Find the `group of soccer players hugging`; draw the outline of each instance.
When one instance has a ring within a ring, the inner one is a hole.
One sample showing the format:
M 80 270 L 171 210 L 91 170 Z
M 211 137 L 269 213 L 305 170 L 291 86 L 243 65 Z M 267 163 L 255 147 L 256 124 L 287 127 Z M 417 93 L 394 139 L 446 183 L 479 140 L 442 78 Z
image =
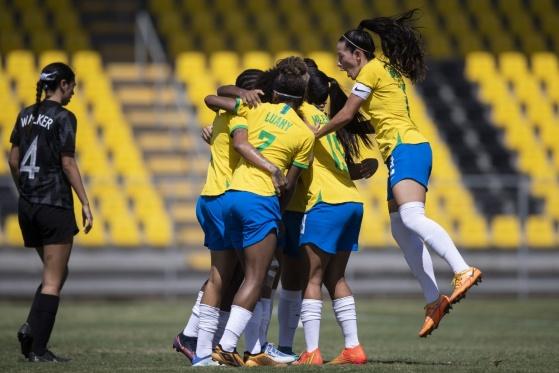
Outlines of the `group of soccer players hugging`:
M 419 34 L 413 26 L 414 10 L 399 17 L 383 17 L 362 21 L 358 29 L 345 32 L 337 43 L 338 66 L 356 81 L 348 99 L 335 80 L 324 74 L 313 60 L 294 56 L 279 60 L 270 70 L 247 69 L 238 76 L 234 85 L 219 87 L 217 94 L 205 97 L 205 104 L 217 113 L 213 124 L 202 131 L 202 137 L 210 146 L 211 156 L 206 183 L 197 202 L 196 215 L 205 235 L 205 245 L 211 252 L 211 267 L 208 279 L 202 287 L 184 330 L 175 337 L 173 347 L 191 360 L 193 366 L 249 366 L 320 365 L 324 363 L 319 347 L 323 283 L 331 298 L 334 314 L 344 336 L 345 348 L 327 364 L 365 364 L 368 358 L 358 338 L 355 300 L 344 276 L 350 253 L 357 250 L 363 211 L 362 200 L 353 180 L 372 177 L 379 163 L 373 159 L 360 160 L 360 146 L 371 146 L 373 136 L 389 170 L 388 200 L 393 236 L 401 248 L 412 271 L 420 283 L 427 301 L 425 319 L 418 336 L 425 337 L 435 329 L 452 304 L 464 297 L 467 290 L 482 279 L 479 269 L 468 266 L 443 228 L 425 216 L 423 206 L 433 159 L 429 144 L 411 120 L 402 75 L 414 82 L 424 77 L 425 68 Z M 426 244 L 445 259 L 455 273 L 452 295 L 441 295 L 436 283 L 430 256 Z M 273 293 L 279 279 L 281 283 L 278 312 L 279 342 L 277 347 L 266 339 L 272 311 Z M 299 356 L 293 352 L 293 340 L 300 317 L 303 326 L 306 348 Z M 378 34 L 382 41 L 383 57 L 375 57 L 373 40 L 365 29 Z M 237 352 L 238 341 L 243 332 L 245 337 L 244 357 Z
M 320 365 L 324 363 L 319 347 L 323 283 L 331 298 L 334 313 L 344 338 L 344 349 L 327 364 L 365 364 L 368 358 L 358 338 L 355 300 L 344 276 L 350 253 L 357 250 L 364 205 L 353 180 L 372 177 L 379 165 L 375 159 L 360 160 L 360 147 L 373 145 L 374 139 L 389 170 L 387 197 L 392 233 L 414 275 L 420 284 L 427 303 L 424 322 L 418 334 L 424 338 L 433 331 L 454 303 L 462 299 L 471 287 L 481 281 L 481 271 L 465 262 L 447 232 L 438 224 L 425 216 L 424 205 L 432 163 L 431 147 L 410 118 L 403 76 L 413 82 L 421 80 L 426 71 L 420 33 L 414 28 L 415 9 L 399 16 L 362 20 L 358 28 L 344 33 L 336 43 L 338 65 L 355 83 L 348 98 L 335 80 L 322 72 L 313 60 L 293 56 L 278 61 L 267 71 L 247 69 L 237 77 L 235 84 L 220 87 L 215 95 L 206 96 L 205 104 L 216 112 L 213 124 L 202 131 L 202 137 L 210 146 L 211 156 L 206 183 L 197 202 L 196 214 L 205 235 L 204 245 L 211 251 L 211 268 L 183 331 L 174 338 L 173 347 L 187 357 L 194 366 L 249 366 Z M 47 277 L 43 276 L 43 283 L 37 291 L 28 320 L 18 333 L 22 351 L 30 361 L 65 361 L 45 349 L 54 323 L 54 316 L 41 321 Z M 22 153 L 27 153 L 33 137 L 20 131 L 27 142 L 13 136 L 12 142 L 17 151 L 10 155 L 10 165 L 22 199 L 22 184 L 34 182 Z M 455 273 L 450 296 L 439 293 L 428 246 L 443 258 Z M 44 68 L 40 79 L 51 83 L 43 86 L 49 100 L 60 92 L 69 94 L 63 83 L 74 78 L 57 76 L 53 69 Z M 267 340 L 274 290 L 281 278 L 278 312 L 279 340 L 277 347 Z M 306 348 L 299 356 L 293 352 L 293 339 L 300 320 L 303 325 Z M 92 218 L 83 186 L 79 194 L 84 210 L 84 222 L 91 229 Z M 375 46 L 369 30 L 382 39 L 382 54 L 375 56 Z M 238 340 L 245 333 L 245 354 L 241 357 L 237 350 Z M 36 331 L 47 328 L 49 333 L 38 342 Z M 61 289 L 67 270 L 63 267 L 57 289 Z M 71 179 L 67 188 L 81 189 Z M 55 126 L 65 126 L 55 120 Z

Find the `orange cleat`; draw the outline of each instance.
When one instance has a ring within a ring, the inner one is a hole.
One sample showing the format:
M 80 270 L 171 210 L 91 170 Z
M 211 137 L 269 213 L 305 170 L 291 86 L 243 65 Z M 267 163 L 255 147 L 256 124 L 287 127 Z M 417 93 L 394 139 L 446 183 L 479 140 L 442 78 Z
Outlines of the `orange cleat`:
M 323 359 L 320 352 L 319 348 L 318 348 L 311 352 L 306 351 L 301 354 L 298 360 L 292 363 L 292 365 L 322 365 L 323 363 Z
M 479 269 L 474 267 L 467 268 L 468 269 L 458 273 L 453 277 L 452 283 L 453 291 L 450 297 L 451 304 L 454 304 L 458 302 L 466 296 L 466 292 L 474 285 L 476 285 L 482 281 L 482 273 Z
M 450 311 L 451 307 L 449 298 L 445 295 L 441 295 L 438 300 L 429 304 L 425 305 L 425 320 L 423 325 L 419 333 L 419 337 L 426 337 L 434 331 L 438 326 L 442 318 Z
M 245 365 L 243 360 L 236 350 L 232 352 L 223 351 L 222 347 L 218 344 L 214 349 L 211 356 L 213 360 L 221 364 L 236 367 L 241 367 Z
M 244 363 L 246 367 L 266 366 L 283 367 L 287 367 L 287 363 L 279 363 L 273 360 L 267 353 L 263 352 L 255 354 L 250 354 L 247 350 L 244 354 Z
M 354 364 L 358 365 L 367 363 L 367 356 L 364 350 L 360 344 L 356 346 L 351 348 L 344 348 L 340 354 L 335 358 L 326 364 L 333 365 Z

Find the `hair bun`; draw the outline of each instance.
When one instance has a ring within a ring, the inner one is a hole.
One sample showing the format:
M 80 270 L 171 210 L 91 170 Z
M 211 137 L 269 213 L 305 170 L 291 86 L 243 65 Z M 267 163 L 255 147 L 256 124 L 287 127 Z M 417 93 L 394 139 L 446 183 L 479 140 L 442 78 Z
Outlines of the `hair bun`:
M 302 76 L 308 72 L 307 66 L 304 61 L 301 57 L 292 56 L 281 60 L 277 62 L 277 67 L 280 74 L 289 75 Z

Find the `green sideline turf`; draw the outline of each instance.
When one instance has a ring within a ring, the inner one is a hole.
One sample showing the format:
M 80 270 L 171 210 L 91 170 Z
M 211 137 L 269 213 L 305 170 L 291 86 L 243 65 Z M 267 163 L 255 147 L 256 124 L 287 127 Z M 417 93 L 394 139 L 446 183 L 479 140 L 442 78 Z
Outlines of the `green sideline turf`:
M 488 371 L 501 372 L 559 372 L 559 300 L 551 298 L 524 301 L 493 299 L 479 299 L 474 296 L 456 305 L 432 336 L 421 340 L 416 334 L 422 320 L 423 305 L 420 300 L 373 299 L 357 299 L 360 338 L 369 356 L 369 363 L 362 367 L 331 367 L 315 368 L 289 367 L 289 371 L 325 371 L 425 372 L 441 371 L 456 372 Z M 69 364 L 30 364 L 23 361 L 15 335 L 27 312 L 27 303 L 0 302 L 0 372 L 183 372 L 190 369 L 183 356 L 171 350 L 172 338 L 184 324 L 185 317 L 194 299 L 190 298 L 183 301 L 128 301 L 111 302 L 89 301 L 63 301 L 51 343 L 52 351 L 74 359 Z M 320 345 L 325 359 L 332 359 L 343 346 L 341 334 L 331 312 L 330 302 L 325 302 Z M 270 331 L 271 340 L 277 343 L 277 323 L 275 316 Z M 296 351 L 303 349 L 303 336 L 300 328 L 296 337 Z M 278 369 L 252 368 L 250 372 L 267 371 Z

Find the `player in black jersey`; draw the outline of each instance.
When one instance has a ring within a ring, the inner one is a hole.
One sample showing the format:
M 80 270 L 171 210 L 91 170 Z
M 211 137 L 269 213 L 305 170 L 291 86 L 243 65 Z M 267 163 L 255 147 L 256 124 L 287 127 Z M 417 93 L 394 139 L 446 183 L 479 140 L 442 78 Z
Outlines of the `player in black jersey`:
M 74 214 L 72 191 L 72 187 L 81 201 L 84 229 L 87 234 L 92 227 L 93 219 L 88 200 L 74 156 L 77 124 L 75 115 L 63 107 L 68 104 L 74 92 L 75 76 L 70 67 L 62 63 L 52 63 L 43 68 L 37 86 L 36 104 L 22 110 L 18 116 L 10 139 L 12 146 L 9 158 L 11 173 L 20 195 L 18 212 L 19 222 L 25 246 L 35 248 L 43 263 L 42 283 L 37 290 L 26 323 L 19 329 L 18 336 L 21 346 L 21 351 L 28 360 L 34 362 L 50 361 L 57 362 L 68 360 L 55 355 L 46 348 L 53 327 L 59 303 L 59 295 L 68 273 L 67 266 L 73 243 L 73 236 L 79 232 Z M 43 90 L 47 97 L 41 101 Z

